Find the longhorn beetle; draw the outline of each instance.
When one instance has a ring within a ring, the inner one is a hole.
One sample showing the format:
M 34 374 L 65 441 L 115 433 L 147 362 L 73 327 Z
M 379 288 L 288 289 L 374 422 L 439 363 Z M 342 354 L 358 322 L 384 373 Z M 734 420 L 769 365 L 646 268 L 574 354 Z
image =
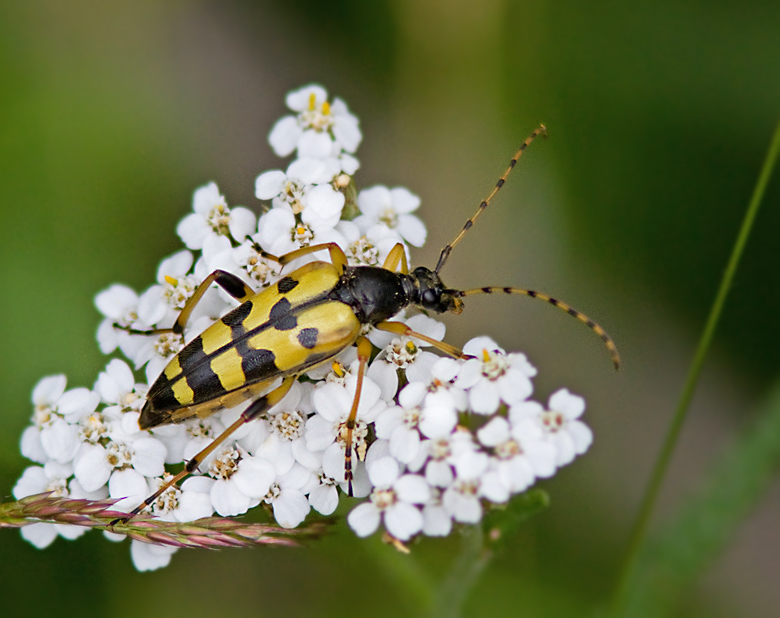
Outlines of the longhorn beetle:
M 419 266 L 409 273 L 404 247 L 400 242 L 391 250 L 382 266 L 349 266 L 344 252 L 335 242 L 308 246 L 277 257 L 255 247 L 261 255 L 283 266 L 309 253 L 328 250 L 331 262 L 317 261 L 301 266 L 258 294 L 236 276 L 220 269 L 210 274 L 195 291 L 171 328 L 144 331 L 125 329 L 134 334 L 182 333 L 196 304 L 214 283 L 242 303 L 196 337 L 171 360 L 149 390 L 138 423 L 143 430 L 200 417 L 252 400 L 237 420 L 194 457 L 176 474 L 122 520 L 127 521 L 153 503 L 160 495 L 190 474 L 240 426 L 263 415 L 287 394 L 296 378 L 306 371 L 329 360 L 353 344 L 357 347 L 358 368 L 356 391 L 345 429 L 345 477 L 352 495 L 352 462 L 353 436 L 364 375 L 373 346 L 363 334 L 366 325 L 401 336 L 418 337 L 451 357 L 466 358 L 458 348 L 428 337 L 391 318 L 409 305 L 436 313 L 462 313 L 464 296 L 495 293 L 518 294 L 543 300 L 583 322 L 603 339 L 617 369 L 620 361 L 615 344 L 603 328 L 569 305 L 536 291 L 511 287 L 484 287 L 463 291 L 445 286 L 439 275 L 451 252 L 490 203 L 529 144 L 547 129 L 542 124 L 525 140 L 494 187 L 454 239 L 444 247 L 434 270 Z M 282 384 L 262 395 L 279 378 Z

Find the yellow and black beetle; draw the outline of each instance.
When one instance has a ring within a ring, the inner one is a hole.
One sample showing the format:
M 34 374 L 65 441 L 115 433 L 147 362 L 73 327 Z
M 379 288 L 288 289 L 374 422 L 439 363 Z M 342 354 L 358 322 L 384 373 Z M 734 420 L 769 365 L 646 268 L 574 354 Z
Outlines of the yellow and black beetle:
M 187 463 L 184 468 L 129 514 L 127 520 L 153 503 L 166 490 L 191 473 L 240 426 L 264 414 L 285 396 L 295 379 L 309 369 L 332 359 L 349 346 L 356 345 L 359 364 L 355 397 L 342 433 L 345 445 L 345 477 L 351 492 L 353 435 L 364 374 L 373 346 L 363 334 L 365 326 L 423 340 L 450 356 L 463 357 L 461 350 L 413 331 L 401 322 L 388 320 L 410 305 L 434 313 L 461 313 L 465 296 L 498 292 L 531 296 L 561 308 L 585 323 L 605 341 L 617 368 L 620 359 L 613 341 L 599 325 L 566 304 L 536 291 L 506 287 L 483 287 L 465 291 L 446 287 L 438 276 L 453 249 L 492 200 L 531 140 L 546 131 L 543 124 L 525 140 L 494 188 L 452 242 L 444 247 L 434 271 L 422 266 L 409 272 L 404 246 L 397 243 L 382 266 L 350 266 L 342 249 L 334 243 L 307 246 L 278 257 L 257 249 L 265 257 L 283 265 L 313 252 L 328 250 L 331 262 L 309 262 L 257 294 L 237 276 L 219 269 L 207 277 L 185 305 L 172 328 L 130 332 L 138 334 L 182 333 L 192 310 L 207 289 L 216 284 L 241 303 L 190 342 L 175 356 L 150 388 L 138 422 L 143 430 L 199 417 L 252 400 L 237 420 Z M 281 384 L 266 394 L 261 394 L 280 378 Z

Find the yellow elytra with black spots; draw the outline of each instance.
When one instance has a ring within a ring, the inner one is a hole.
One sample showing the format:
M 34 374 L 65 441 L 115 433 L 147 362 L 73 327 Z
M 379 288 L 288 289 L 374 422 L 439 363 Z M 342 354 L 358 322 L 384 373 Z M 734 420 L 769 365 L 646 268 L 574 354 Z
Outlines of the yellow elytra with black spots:
M 182 421 L 193 416 L 204 416 L 252 398 L 276 379 L 298 374 L 333 357 L 356 340 L 362 324 L 349 305 L 330 299 L 341 278 L 335 266 L 326 262 L 314 262 L 300 268 L 231 311 L 190 342 L 166 367 L 150 389 L 138 424 L 144 429 Z
M 497 193 L 529 143 L 546 129 L 543 125 L 526 139 L 493 189 L 458 234 L 442 251 L 435 269 L 419 267 L 409 272 L 404 245 L 397 243 L 381 266 L 349 266 L 344 251 L 334 243 L 308 246 L 277 257 L 256 248 L 259 254 L 283 266 L 310 253 L 326 250 L 330 255 L 331 262 L 312 262 L 288 274 L 266 290 L 256 293 L 235 275 L 221 270 L 210 274 L 190 298 L 172 328 L 143 331 L 124 329 L 139 334 L 182 333 L 194 306 L 214 283 L 242 303 L 199 335 L 171 360 L 149 391 L 138 422 L 143 430 L 202 416 L 252 400 L 237 420 L 187 463 L 184 468 L 123 519 L 128 520 L 148 506 L 173 485 L 196 470 L 237 428 L 267 412 L 289 392 L 294 379 L 310 368 L 332 359 L 352 344 L 357 346 L 358 367 L 355 394 L 349 414 L 338 432 L 345 451 L 345 476 L 351 494 L 353 444 L 362 383 L 371 353 L 371 343 L 362 333 L 367 325 L 393 334 L 420 339 L 453 357 L 465 357 L 458 348 L 416 332 L 402 322 L 389 320 L 409 305 L 433 313 L 462 312 L 464 296 L 496 293 L 519 294 L 542 300 L 560 308 L 587 325 L 603 339 L 617 368 L 620 360 L 614 342 L 600 326 L 572 307 L 545 294 L 520 288 L 486 287 L 464 290 L 446 287 L 438 276 L 450 254 Z M 281 384 L 270 390 L 272 383 L 281 378 Z

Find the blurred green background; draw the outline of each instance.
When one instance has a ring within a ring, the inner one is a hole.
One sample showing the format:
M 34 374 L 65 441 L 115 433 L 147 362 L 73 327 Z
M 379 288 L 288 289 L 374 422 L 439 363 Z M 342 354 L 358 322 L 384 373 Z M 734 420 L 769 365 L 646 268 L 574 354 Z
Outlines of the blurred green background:
M 402 0 L 393 2 L 225 1 L 114 2 L 33 0 L 0 3 L 0 233 L 3 342 L 0 381 L 6 404 L 0 420 L 0 489 L 6 499 L 26 463 L 19 454 L 18 439 L 30 419 L 30 390 L 43 375 L 65 372 L 71 386 L 91 385 L 106 361 L 96 348 L 94 294 L 117 281 L 142 289 L 152 282 L 158 261 L 180 247 L 174 224 L 190 210 L 192 190 L 214 179 L 231 204 L 255 206 L 254 177 L 263 170 L 284 166 L 265 142 L 287 91 L 316 80 L 347 101 L 364 131 L 357 184 L 403 185 L 421 196 L 430 240 L 413 260 L 429 266 L 491 187 L 519 144 L 540 121 L 549 126 L 549 140 L 536 142 L 490 210 L 454 253 L 444 272 L 451 286 L 513 285 L 539 289 L 566 300 L 603 324 L 619 344 L 626 366 L 616 374 L 599 340 L 579 324 L 541 303 L 519 298 L 472 298 L 464 315 L 448 319 L 448 340 L 459 345 L 475 334 L 490 334 L 506 348 L 524 350 L 541 371 L 536 385 L 540 398 L 563 385 L 585 396 L 596 441 L 589 455 L 541 486 L 552 494 L 552 508 L 525 525 L 482 576 L 465 606 L 466 615 L 568 616 L 585 614 L 608 598 L 638 504 L 780 112 L 780 3 L 757 0 L 616 1 Z M 7 615 L 59 615 L 69 606 L 82 615 L 222 616 L 248 612 L 278 616 L 395 615 L 415 609 L 375 553 L 390 550 L 341 530 L 306 549 L 179 552 L 168 569 L 141 575 L 132 569 L 127 546 L 107 543 L 97 533 L 38 552 L 11 530 L 0 535 L 0 588 Z M 691 494 L 777 376 L 780 361 L 778 231 L 780 227 L 780 181 L 771 184 L 737 279 L 662 498 L 658 524 Z M 739 530 L 728 549 L 685 594 L 677 611 L 686 616 L 778 615 L 780 487 L 776 484 Z M 418 543 L 413 558 L 435 574 L 458 553 L 458 539 Z

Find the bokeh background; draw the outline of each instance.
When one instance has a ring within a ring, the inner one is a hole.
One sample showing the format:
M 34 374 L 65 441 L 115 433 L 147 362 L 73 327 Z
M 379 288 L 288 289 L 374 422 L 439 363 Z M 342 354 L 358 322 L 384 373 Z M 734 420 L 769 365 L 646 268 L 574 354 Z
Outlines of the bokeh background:
M 448 319 L 448 340 L 460 345 L 473 335 L 490 334 L 507 349 L 523 350 L 540 369 L 537 388 L 541 397 L 563 385 L 585 396 L 596 442 L 588 455 L 541 486 L 551 494 L 551 508 L 526 524 L 484 572 L 465 605 L 465 615 L 573 616 L 598 608 L 610 595 L 635 513 L 780 111 L 780 4 L 766 0 L 511 1 L 497 0 L 256 1 L 72 2 L 14 0 L 0 4 L 0 315 L 3 343 L 0 359 L 0 490 L 6 500 L 26 464 L 18 451 L 18 438 L 30 419 L 30 390 L 43 375 L 65 372 L 71 386 L 91 385 L 107 360 L 96 350 L 94 294 L 117 281 L 142 289 L 151 283 L 159 260 L 180 247 L 173 226 L 190 209 L 192 190 L 214 179 L 231 204 L 255 206 L 254 179 L 261 171 L 282 166 L 265 141 L 287 91 L 316 80 L 347 101 L 364 131 L 357 184 L 404 185 L 421 196 L 430 239 L 413 261 L 430 266 L 493 184 L 520 142 L 541 121 L 549 127 L 549 139 L 535 143 L 494 204 L 456 251 L 445 269 L 448 284 L 467 287 L 492 284 L 537 288 L 564 299 L 599 320 L 617 340 L 626 365 L 616 374 L 599 340 L 575 321 L 541 303 L 519 298 L 474 298 L 462 316 Z M 107 544 L 98 533 L 39 552 L 10 530 L 0 534 L 0 591 L 6 615 L 106 615 L 224 616 L 250 612 L 279 616 L 398 615 L 415 609 L 377 552 L 392 551 L 341 528 L 305 549 L 178 552 L 169 568 L 148 575 L 134 572 L 126 545 Z M 780 368 L 779 180 L 769 188 L 677 451 L 654 525 L 661 528 L 697 489 L 738 433 L 748 427 Z M 771 617 L 780 605 L 780 485 L 773 483 L 706 570 L 683 592 L 673 615 Z M 411 559 L 435 575 L 458 554 L 459 539 L 419 543 Z

